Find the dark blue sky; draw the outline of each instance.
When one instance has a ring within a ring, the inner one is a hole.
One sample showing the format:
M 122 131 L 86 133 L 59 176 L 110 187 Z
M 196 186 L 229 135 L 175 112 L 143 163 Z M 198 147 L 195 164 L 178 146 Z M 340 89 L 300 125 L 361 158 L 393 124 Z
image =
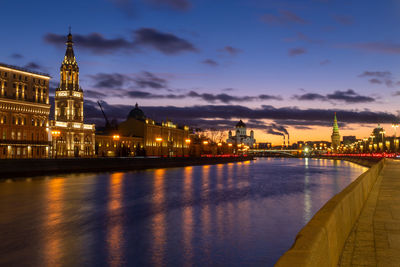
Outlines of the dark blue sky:
M 376 122 L 391 123 L 397 113 L 399 83 L 400 23 L 400 1 L 344 0 L 312 0 L 272 1 L 244 0 L 132 0 L 38 1 L 6 0 L 1 2 L 2 45 L 0 61 L 50 73 L 55 84 L 59 79 L 58 71 L 64 54 L 64 39 L 71 24 L 75 42 L 75 51 L 81 72 L 81 84 L 88 100 L 102 99 L 108 103 L 107 108 L 118 118 L 123 117 L 129 106 L 138 101 L 150 115 L 159 119 L 172 118 L 201 126 L 211 119 L 210 125 L 225 127 L 229 120 L 242 118 L 258 130 L 259 140 L 279 140 L 271 135 L 265 135 L 265 126 L 274 128 L 273 123 L 281 124 L 295 133 L 294 140 L 309 136 L 319 139 L 329 139 L 329 129 L 314 131 L 331 124 L 332 111 L 338 110 L 338 118 L 342 123 L 343 133 L 365 137 Z M 163 109 L 162 116 L 158 113 L 157 106 L 176 106 L 182 110 Z M 220 116 L 215 112 L 219 108 L 232 111 L 230 115 Z M 96 107 L 88 107 L 88 117 L 95 119 Z M 252 112 L 263 113 L 257 117 Z

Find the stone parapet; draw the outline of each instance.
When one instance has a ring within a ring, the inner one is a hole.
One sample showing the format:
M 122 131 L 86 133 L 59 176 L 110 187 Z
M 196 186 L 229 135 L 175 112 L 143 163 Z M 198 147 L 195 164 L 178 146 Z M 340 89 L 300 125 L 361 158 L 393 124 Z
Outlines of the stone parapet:
M 347 238 L 359 216 L 372 188 L 376 181 L 384 165 L 386 160 L 384 159 L 374 165 L 366 172 L 361 175 L 352 183 L 341 192 L 328 201 L 314 216 L 310 221 L 298 234 L 292 247 L 280 258 L 276 264 L 277 267 L 296 266 L 337 266 L 345 243 Z

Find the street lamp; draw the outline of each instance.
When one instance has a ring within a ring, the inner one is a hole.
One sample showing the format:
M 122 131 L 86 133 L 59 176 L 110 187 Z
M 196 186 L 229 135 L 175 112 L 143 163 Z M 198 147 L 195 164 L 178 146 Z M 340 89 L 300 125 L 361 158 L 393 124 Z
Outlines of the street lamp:
M 382 134 L 382 153 L 385 149 L 384 137 L 385 131 L 381 131 L 378 133 Z
M 370 136 L 370 137 L 372 140 L 372 152 L 374 149 L 374 140 L 375 136 L 373 135 Z
M 398 124 L 392 124 L 392 126 L 394 129 L 394 134 L 395 132 L 394 137 L 394 147 L 396 153 L 397 151 L 397 143 L 398 143 L 396 139 L 397 139 L 396 131 L 399 126 Z
M 57 158 L 57 150 L 56 146 L 57 144 L 57 139 L 61 134 L 61 132 L 57 130 L 53 130 L 55 131 L 51 131 L 51 134 L 54 139 L 54 144 L 53 148 L 54 152 L 54 158 Z
M 158 137 L 155 139 L 158 144 L 159 142 L 159 156 L 161 156 L 161 147 L 163 139 L 160 137 Z
M 116 151 L 115 155 L 118 156 L 120 156 L 121 151 L 120 150 L 120 143 L 118 141 L 120 140 L 120 136 L 117 134 L 112 136 L 114 137 L 113 138 L 114 142 L 118 143 L 116 145 Z

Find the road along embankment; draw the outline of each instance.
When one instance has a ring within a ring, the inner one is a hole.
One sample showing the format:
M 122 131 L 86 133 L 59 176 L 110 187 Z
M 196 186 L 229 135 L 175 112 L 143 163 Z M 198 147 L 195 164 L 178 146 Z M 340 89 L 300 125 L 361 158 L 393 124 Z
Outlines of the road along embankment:
M 111 158 L 76 158 L 54 159 L 35 159 L 13 160 L 0 160 L 0 178 L 27 177 L 63 173 L 103 172 L 112 171 L 127 171 L 147 169 L 175 167 L 198 165 L 220 164 L 253 160 L 253 156 L 238 156 L 236 157 L 208 157 L 192 158 L 188 157 L 182 158 Z
M 357 220 L 373 186 L 375 183 L 385 163 L 384 159 L 374 165 L 366 172 L 360 176 L 340 193 L 336 195 L 323 206 L 314 216 L 310 221 L 298 234 L 293 245 L 278 261 L 275 265 L 280 267 L 293 266 L 337 266 L 345 243 L 354 225 Z

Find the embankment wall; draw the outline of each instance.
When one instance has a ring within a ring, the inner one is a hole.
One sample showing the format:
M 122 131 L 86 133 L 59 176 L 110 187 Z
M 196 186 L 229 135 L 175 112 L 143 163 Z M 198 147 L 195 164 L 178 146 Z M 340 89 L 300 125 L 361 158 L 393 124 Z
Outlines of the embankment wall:
M 337 266 L 345 242 L 350 232 L 358 218 L 371 190 L 377 179 L 385 163 L 384 159 L 374 165 L 366 172 L 360 176 L 340 193 L 336 195 L 323 206 L 314 216 L 310 221 L 298 234 L 292 247 L 280 258 L 276 264 L 278 267 L 301 266 L 313 266 L 317 267 L 326 266 Z

